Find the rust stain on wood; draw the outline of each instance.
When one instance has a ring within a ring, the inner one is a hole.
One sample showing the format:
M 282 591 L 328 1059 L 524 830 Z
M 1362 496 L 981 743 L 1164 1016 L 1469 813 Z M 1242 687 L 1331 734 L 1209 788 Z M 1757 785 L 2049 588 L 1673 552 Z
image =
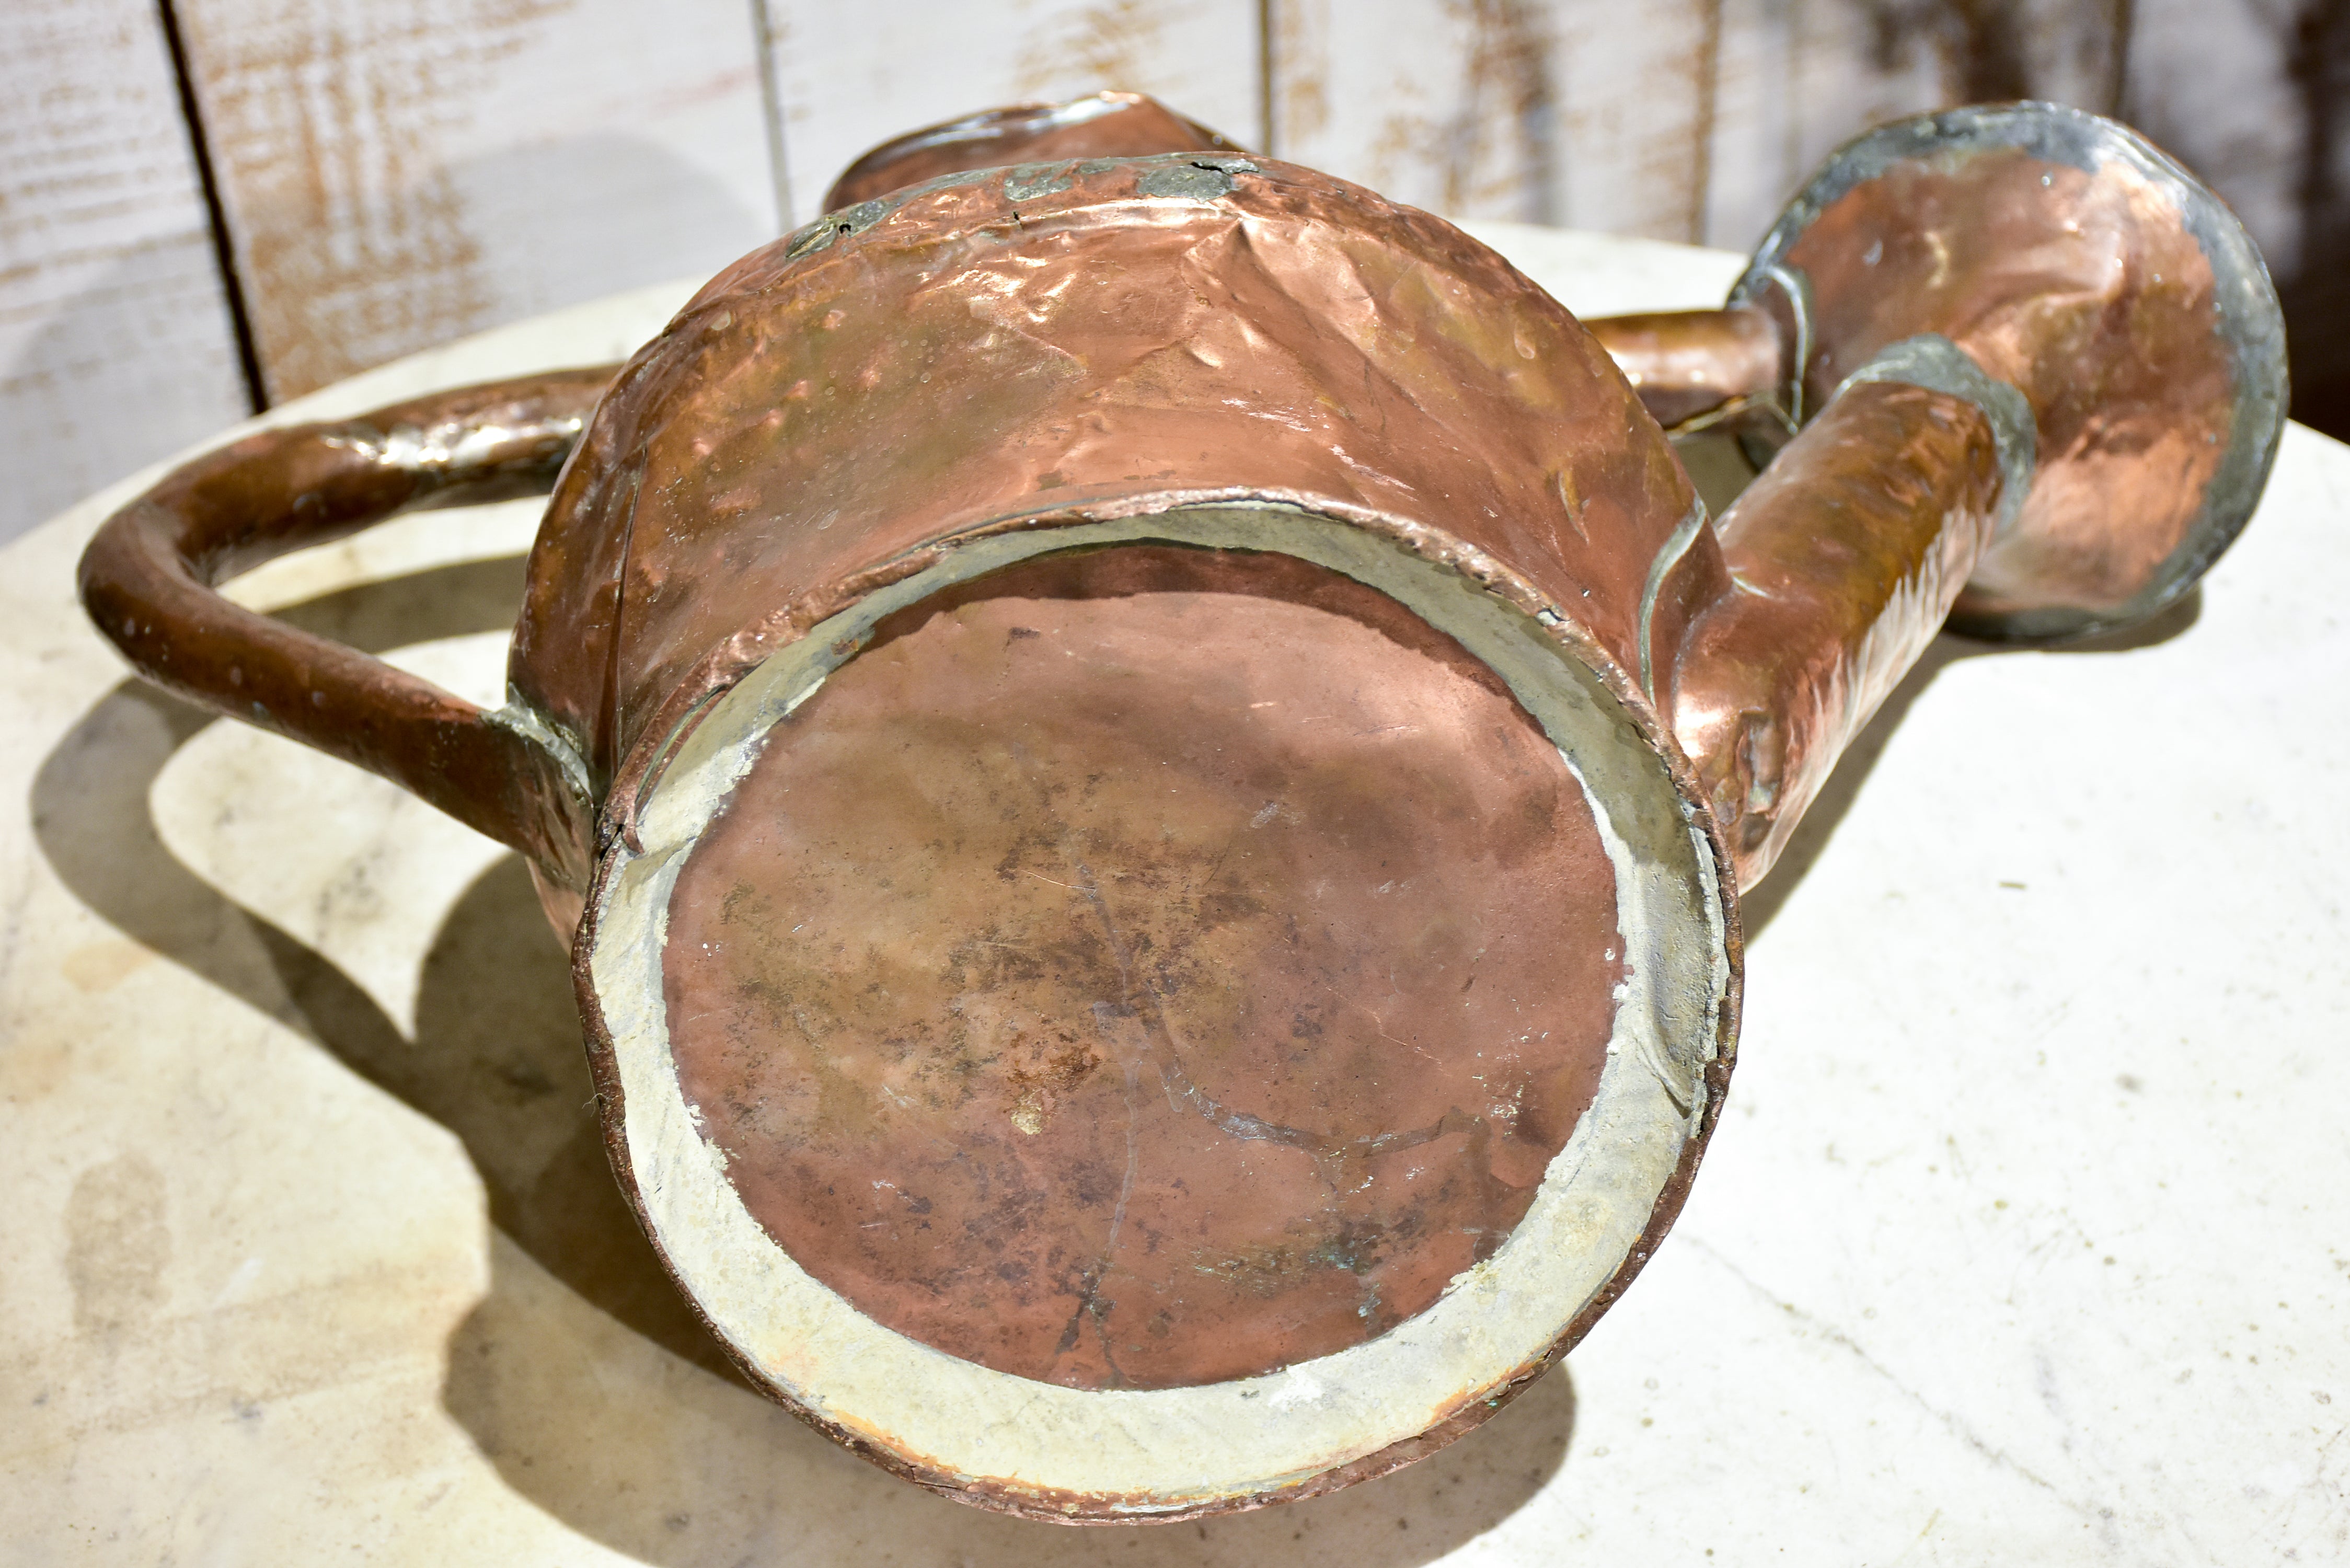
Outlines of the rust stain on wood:
M 1531 222 L 1551 222 L 1551 195 L 1555 184 L 1555 100 L 1551 70 L 1552 41 L 1541 7 L 1528 0 L 1451 0 L 1455 16 L 1465 11 L 1471 39 L 1461 110 L 1449 128 L 1444 189 L 1449 209 L 1461 211 L 1513 196 L 1518 211 L 1511 215 Z M 1500 168 L 1481 182 L 1474 173 L 1490 137 L 1499 144 Z
M 1267 151 L 1275 156 L 1288 156 L 1290 149 L 1323 135 L 1330 122 L 1327 47 L 1328 23 L 1326 0 L 1261 0 L 1271 20 L 1273 45 L 1267 63 L 1273 132 Z
M 2043 97 L 2108 113 L 2117 107 L 2134 14 L 2133 0 L 1860 0 L 1866 26 L 1870 64 L 1880 72 L 1897 72 L 1923 47 L 1936 61 L 1943 99 L 1950 103 L 1999 101 Z
M 1383 115 L 1367 160 L 1374 186 L 1411 189 L 1407 172 L 1415 163 L 1428 169 L 1431 189 L 1416 196 L 1448 213 L 1505 217 L 1536 223 L 1555 222 L 1556 102 L 1553 68 L 1555 44 L 1539 0 L 1444 0 L 1442 13 L 1453 30 L 1466 37 L 1454 80 L 1427 110 L 1401 103 Z
M 255 337 L 273 400 L 301 394 L 387 358 L 487 325 L 494 300 L 481 246 L 449 164 L 473 119 L 473 102 L 492 86 L 491 69 L 575 0 L 452 0 L 353 16 L 301 2 L 264 10 L 230 0 L 185 5 L 182 14 L 254 314 Z
M 1158 0 L 1101 0 L 1054 19 L 1032 36 L 1023 52 L 1017 73 L 1018 93 L 1027 99 L 1066 95 L 1073 82 L 1083 88 L 1131 88 L 1153 77 L 1148 63 L 1160 49 L 1160 36 L 1166 6 Z
M 1712 179 L 1712 150 L 1717 123 L 1723 25 L 1723 0 L 1700 0 L 1701 27 L 1700 44 L 1690 61 L 1695 105 L 1690 131 L 1691 152 L 1689 182 L 1687 240 L 1692 244 L 1704 244 L 1707 233 L 1707 212 Z

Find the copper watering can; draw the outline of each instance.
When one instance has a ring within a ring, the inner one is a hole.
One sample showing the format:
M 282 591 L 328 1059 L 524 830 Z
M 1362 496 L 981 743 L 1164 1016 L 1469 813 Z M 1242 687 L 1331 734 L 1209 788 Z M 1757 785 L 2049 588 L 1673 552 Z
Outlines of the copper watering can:
M 2279 310 L 2257 253 L 2204 187 L 2122 126 L 2045 104 L 1967 109 L 1878 130 L 1839 152 L 1787 210 L 1722 310 L 1580 323 L 1498 256 L 1444 223 L 1315 171 L 1249 156 L 1145 99 L 1114 95 L 965 119 L 887 145 L 851 168 L 827 217 L 729 267 L 628 364 L 443 393 L 348 422 L 257 434 L 185 467 L 106 524 L 81 566 L 89 612 L 144 674 L 192 699 L 375 770 L 525 856 L 574 965 L 613 1168 L 676 1282 L 755 1383 L 860 1454 L 963 1501 L 1060 1521 L 1182 1518 L 1319 1492 L 1414 1460 L 1475 1426 L 1565 1351 L 1627 1285 L 1679 1210 L 1731 1073 L 1742 975 L 1737 892 L 1766 871 L 1838 753 L 1944 622 L 1991 639 L 2054 639 L 2140 621 L 2186 591 L 2242 526 L 2275 453 L 2286 392 Z M 487 713 L 367 657 L 231 606 L 211 586 L 247 566 L 428 502 L 552 484 L 500 711 Z M 1726 514 L 1711 521 L 1664 431 L 1723 421 L 1774 455 Z

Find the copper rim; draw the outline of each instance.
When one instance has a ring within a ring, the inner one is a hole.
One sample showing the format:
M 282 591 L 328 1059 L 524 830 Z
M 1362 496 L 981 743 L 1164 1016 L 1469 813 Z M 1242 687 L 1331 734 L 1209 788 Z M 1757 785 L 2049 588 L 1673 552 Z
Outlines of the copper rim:
M 1679 768 L 1638 701 L 1602 696 L 1617 679 L 1561 646 L 1556 632 L 1419 554 L 1430 544 L 1282 508 L 1190 507 L 965 537 L 927 570 L 870 597 L 768 662 L 712 706 L 647 794 L 637 848 L 614 845 L 574 950 L 614 1164 L 672 1274 L 748 1373 L 806 1418 L 900 1473 L 986 1506 L 1070 1522 L 1190 1517 L 1309 1494 L 1411 1460 L 1479 1423 L 1574 1341 L 1637 1271 L 1675 1211 L 1715 1116 L 1730 1064 L 1738 989 L 1735 909 L 1702 814 L 1685 803 Z M 1430 1309 L 1372 1341 L 1267 1375 L 1149 1392 L 1062 1389 L 942 1355 L 876 1324 L 806 1275 L 747 1216 L 678 1092 L 658 1013 L 659 981 L 636 973 L 664 942 L 649 921 L 702 821 L 783 715 L 854 650 L 862 626 L 986 566 L 1098 536 L 1282 549 L 1374 584 L 1464 638 L 1546 722 L 1583 726 L 1567 746 L 1602 812 L 1644 847 L 1617 854 L 1627 940 L 1651 941 L 1648 980 L 1622 1007 L 1602 1088 L 1513 1240 Z M 1536 1240 L 1605 1212 L 1607 1234 L 1565 1245 Z M 1486 1286 L 1528 1269 L 1572 1272 L 1580 1284 Z M 1668 939 L 1651 922 L 1702 887 L 1701 905 L 1668 920 L 1700 926 Z M 1661 816 L 1622 791 L 1673 801 Z M 1687 859 L 1687 871 L 1665 873 L 1656 855 Z M 1694 962 L 1711 980 L 1665 978 Z

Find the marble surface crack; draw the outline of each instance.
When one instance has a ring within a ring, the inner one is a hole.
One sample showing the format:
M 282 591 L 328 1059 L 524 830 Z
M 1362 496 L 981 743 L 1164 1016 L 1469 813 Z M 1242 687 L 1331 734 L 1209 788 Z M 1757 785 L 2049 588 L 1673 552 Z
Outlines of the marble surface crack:
M 2015 1474 L 2087 1519 L 2102 1523 L 2116 1511 L 2067 1495 L 2063 1490 L 1988 1440 L 1956 1413 L 1943 1409 L 1909 1386 L 1843 1330 L 1771 1292 L 1716 1248 L 1693 1236 L 1682 1236 L 1679 1245 L 1699 1252 L 1726 1272 L 1754 1295 L 1850 1355 L 1962 1443 L 1999 1468 Z

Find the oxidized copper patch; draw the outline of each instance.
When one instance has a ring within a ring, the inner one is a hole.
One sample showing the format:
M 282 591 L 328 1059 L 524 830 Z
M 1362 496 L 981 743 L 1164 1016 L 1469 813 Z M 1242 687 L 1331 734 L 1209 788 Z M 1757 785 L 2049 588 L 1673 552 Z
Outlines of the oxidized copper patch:
M 884 1325 L 991 1368 L 1084 1387 L 1166 1386 L 1243 1376 L 1347 1347 L 1416 1314 L 1510 1234 L 1597 1084 L 1622 972 L 1613 875 L 1582 792 L 1554 744 L 1482 664 L 1379 593 L 1286 556 L 1137 546 L 1045 557 L 903 611 L 778 730 L 678 879 L 663 966 L 680 1079 L 750 1210 L 801 1265 Z

